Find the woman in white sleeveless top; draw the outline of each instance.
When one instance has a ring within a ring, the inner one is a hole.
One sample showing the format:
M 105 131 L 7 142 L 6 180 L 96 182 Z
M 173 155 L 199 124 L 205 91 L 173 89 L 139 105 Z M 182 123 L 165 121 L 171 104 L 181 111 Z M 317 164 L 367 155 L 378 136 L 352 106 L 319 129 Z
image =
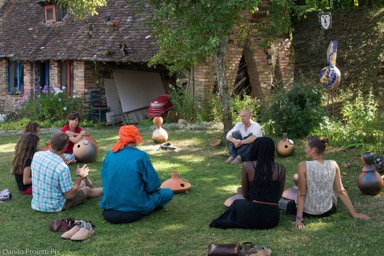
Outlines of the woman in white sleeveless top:
M 296 215 L 294 224 L 296 228 L 303 228 L 303 214 L 308 215 L 322 217 L 328 216 L 336 211 L 336 201 L 334 195 L 333 188 L 335 188 L 337 195 L 342 201 L 353 217 L 361 219 L 368 220 L 370 217 L 364 214 L 356 212 L 347 193 L 342 184 L 339 166 L 334 160 L 325 160 L 324 152 L 329 139 L 317 136 L 312 136 L 307 139 L 305 149 L 306 157 L 312 159 L 312 161 L 303 161 L 298 164 L 298 184 L 297 207 Z

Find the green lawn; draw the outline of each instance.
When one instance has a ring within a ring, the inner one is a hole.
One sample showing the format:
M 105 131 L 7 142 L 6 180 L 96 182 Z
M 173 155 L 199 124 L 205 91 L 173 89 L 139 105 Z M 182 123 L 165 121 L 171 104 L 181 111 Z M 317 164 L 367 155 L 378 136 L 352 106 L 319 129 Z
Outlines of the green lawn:
M 306 228 L 302 230 L 295 230 L 291 223 L 293 216 L 288 216 L 282 213 L 280 225 L 273 230 L 212 229 L 208 227 L 210 222 L 225 210 L 224 202 L 228 196 L 234 194 L 240 183 L 240 165 L 233 166 L 224 163 L 228 155 L 224 147 L 212 148 L 209 143 L 214 139 L 220 137 L 221 131 L 168 131 L 170 141 L 178 148 L 174 151 L 162 151 L 151 139 L 151 130 L 142 132 L 144 143 L 138 147 L 149 154 L 162 182 L 171 177 L 171 172 L 178 171 L 181 178 L 189 180 L 193 187 L 187 193 L 177 194 L 166 208 L 131 224 L 113 225 L 104 221 L 98 203 L 99 199 L 88 200 L 85 204 L 63 213 L 44 213 L 33 211 L 30 206 L 31 196 L 21 195 L 18 191 L 14 178 L 10 173 L 15 144 L 20 135 L 11 135 L 0 137 L 0 189 L 9 188 L 13 194 L 13 198 L 8 202 L 0 204 L 0 254 L 49 254 L 72 255 L 164 255 L 187 256 L 206 255 L 208 243 L 251 242 L 271 248 L 274 255 L 380 255 L 384 248 L 382 241 L 382 229 L 384 225 L 383 211 L 383 195 L 372 196 L 362 195 L 357 186 L 357 176 L 361 173 L 360 151 L 329 148 L 329 158 L 336 159 L 342 170 L 344 184 L 356 208 L 372 217 L 370 221 L 355 220 L 349 214 L 345 207 L 340 203 L 336 214 L 328 218 L 306 219 Z M 51 232 L 48 228 L 50 221 L 57 218 L 74 216 L 79 219 L 90 220 L 95 224 L 95 234 L 86 241 L 76 242 L 61 239 L 60 233 Z M 99 143 L 99 156 L 96 162 L 90 164 L 90 178 L 97 187 L 101 185 L 99 174 L 102 162 L 106 153 L 118 139 L 118 128 L 107 128 L 98 130 L 90 130 L 92 137 Z M 280 158 L 276 155 L 276 161 L 284 165 L 288 171 L 286 189 L 293 185 L 292 176 L 296 171 L 297 164 L 305 158 L 303 141 L 295 141 L 295 153 L 292 157 Z M 41 134 L 41 144 L 49 140 L 51 134 Z M 76 165 L 71 165 L 73 177 Z

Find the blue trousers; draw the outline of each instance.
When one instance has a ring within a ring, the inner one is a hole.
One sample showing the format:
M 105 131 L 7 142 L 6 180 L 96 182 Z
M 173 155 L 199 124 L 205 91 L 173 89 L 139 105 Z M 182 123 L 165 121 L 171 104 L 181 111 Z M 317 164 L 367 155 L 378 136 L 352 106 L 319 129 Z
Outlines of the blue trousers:
M 250 149 L 252 144 L 245 144 L 239 147 L 240 148 L 235 148 L 234 144 L 231 142 L 229 142 L 229 147 L 228 145 L 229 150 L 229 154 L 234 157 L 237 157 L 239 154 L 241 157 L 243 162 L 245 161 L 249 161 L 250 159 L 249 155 Z M 252 135 L 249 135 L 243 138 L 240 133 L 241 132 L 233 132 L 232 135 L 233 138 L 242 140 L 247 138 L 251 136 Z

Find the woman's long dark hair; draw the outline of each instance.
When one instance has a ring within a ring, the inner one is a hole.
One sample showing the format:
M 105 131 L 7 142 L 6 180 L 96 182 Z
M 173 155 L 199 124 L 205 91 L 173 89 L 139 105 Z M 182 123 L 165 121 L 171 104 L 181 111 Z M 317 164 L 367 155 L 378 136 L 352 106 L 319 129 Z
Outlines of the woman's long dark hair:
M 12 162 L 12 166 L 11 173 L 14 174 L 22 174 L 26 164 L 27 159 L 32 158 L 38 147 L 39 137 L 37 134 L 33 133 L 28 133 L 28 132 L 23 134 L 21 138 L 19 143 L 16 148 L 15 156 Z
M 255 193 L 258 193 L 262 191 L 267 191 L 271 188 L 271 184 L 273 172 L 274 155 L 275 149 L 275 144 L 273 140 L 269 137 L 258 137 L 253 143 L 250 150 L 250 161 L 257 161 L 253 165 L 255 171 L 253 183 L 253 188 Z

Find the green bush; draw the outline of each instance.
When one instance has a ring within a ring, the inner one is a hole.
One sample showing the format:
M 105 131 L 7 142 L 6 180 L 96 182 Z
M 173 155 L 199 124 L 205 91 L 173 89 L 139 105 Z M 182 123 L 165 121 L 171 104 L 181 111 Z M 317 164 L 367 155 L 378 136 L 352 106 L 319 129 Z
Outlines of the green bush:
M 363 148 L 367 150 L 371 150 L 379 145 L 383 145 L 382 131 L 384 128 L 384 122 L 380 119 L 378 111 L 378 106 L 371 89 L 365 99 L 363 93 L 359 90 L 355 93 L 348 91 L 341 93 L 341 99 L 343 103 L 341 111 L 342 120 L 330 119 L 326 119 L 323 125 L 320 126 L 317 132 L 322 134 L 330 138 L 332 143 L 336 146 L 343 147 L 354 147 Z
M 195 105 L 195 101 L 193 97 L 190 92 L 186 89 L 180 89 L 178 90 L 174 90 L 170 92 L 171 97 L 171 101 L 173 105 L 173 107 L 178 114 L 179 118 L 184 119 L 189 122 L 194 122 L 197 116 Z
M 19 116 L 23 118 L 27 118 L 44 123 L 51 124 L 64 119 L 65 120 L 68 114 L 73 111 L 82 111 L 83 107 L 83 97 L 79 95 L 69 96 L 64 92 L 65 88 L 61 88 L 61 84 L 56 87 L 52 87 L 44 86 L 43 88 L 37 87 L 33 89 L 32 95 L 29 95 L 28 91 L 26 91 L 23 97 L 26 98 L 19 102 L 20 106 L 19 112 Z
M 231 103 L 230 101 L 232 113 L 232 120 L 235 121 L 240 121 L 239 117 L 241 110 L 246 109 L 250 109 L 252 112 L 254 121 L 258 119 L 257 117 L 259 113 L 260 109 L 260 100 L 256 98 L 252 98 L 251 96 L 245 94 L 243 95 L 236 95 L 231 98 Z
M 294 138 L 302 138 L 308 135 L 313 130 L 318 127 L 323 120 L 325 114 L 321 105 L 322 101 L 321 99 L 322 95 L 319 87 L 302 84 L 294 84 L 291 90 L 280 90 L 262 104 L 263 109 L 262 124 L 263 122 L 264 133 L 271 134 L 278 136 L 285 132 L 288 133 L 288 136 Z

